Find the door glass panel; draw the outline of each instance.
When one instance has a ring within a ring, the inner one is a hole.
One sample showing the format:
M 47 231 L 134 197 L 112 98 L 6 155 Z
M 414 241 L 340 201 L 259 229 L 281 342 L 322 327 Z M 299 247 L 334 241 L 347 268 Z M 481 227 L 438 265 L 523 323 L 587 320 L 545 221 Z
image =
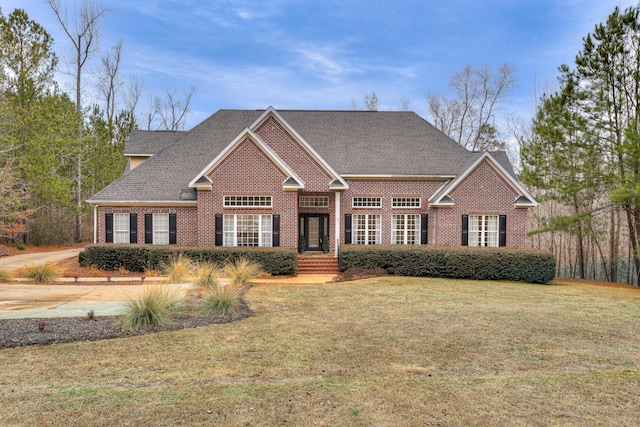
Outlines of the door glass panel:
M 308 219 L 308 248 L 320 248 L 320 217 L 314 217 L 310 216 Z

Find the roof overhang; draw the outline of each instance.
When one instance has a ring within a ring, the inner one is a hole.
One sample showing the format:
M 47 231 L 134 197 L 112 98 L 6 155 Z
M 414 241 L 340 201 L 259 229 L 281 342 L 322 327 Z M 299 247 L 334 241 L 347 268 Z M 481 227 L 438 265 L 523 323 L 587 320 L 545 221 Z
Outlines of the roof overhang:
M 212 183 L 208 176 L 211 172 L 225 160 L 234 150 L 238 146 L 247 138 L 254 142 L 256 146 L 287 176 L 283 182 L 283 189 L 288 190 L 293 190 L 304 189 L 304 183 L 282 159 L 266 144 L 262 140 L 257 134 L 248 127 L 236 136 L 233 141 L 229 144 L 200 172 L 196 176 L 189 184 L 189 188 L 212 189 Z M 210 182 L 207 184 L 205 179 Z
M 405 180 L 428 181 L 433 181 L 450 180 L 456 177 L 453 175 L 415 175 L 407 174 L 403 175 L 391 174 L 342 174 L 341 176 L 346 179 L 369 180 Z
M 311 146 L 302 136 L 298 134 L 294 128 L 285 120 L 282 117 L 272 106 L 269 106 L 248 128 L 254 131 L 258 128 L 271 117 L 274 117 L 285 129 L 305 150 L 332 179 L 331 184 L 337 180 L 341 183 L 343 189 L 348 189 L 349 185 L 344 181 L 343 177 L 336 172 Z M 335 185 L 332 189 L 336 189 Z
M 173 200 L 169 201 L 165 200 L 149 201 L 138 201 L 134 200 L 124 201 L 92 200 L 90 199 L 86 202 L 93 206 L 125 206 L 129 207 L 142 206 L 165 206 L 180 207 L 197 206 L 197 201 L 177 201 Z

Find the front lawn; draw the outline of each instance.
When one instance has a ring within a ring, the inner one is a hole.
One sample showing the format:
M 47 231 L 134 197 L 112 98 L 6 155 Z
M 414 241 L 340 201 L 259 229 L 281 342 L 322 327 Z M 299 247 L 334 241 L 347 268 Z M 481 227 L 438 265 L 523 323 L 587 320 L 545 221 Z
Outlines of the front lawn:
M 256 314 L 240 322 L 112 340 L 0 350 L 0 425 L 528 425 L 637 425 L 640 421 L 640 357 L 640 290 L 627 287 L 605 287 L 582 284 L 539 285 L 398 277 L 384 277 L 350 282 L 313 285 L 276 283 L 253 286 L 244 297 Z

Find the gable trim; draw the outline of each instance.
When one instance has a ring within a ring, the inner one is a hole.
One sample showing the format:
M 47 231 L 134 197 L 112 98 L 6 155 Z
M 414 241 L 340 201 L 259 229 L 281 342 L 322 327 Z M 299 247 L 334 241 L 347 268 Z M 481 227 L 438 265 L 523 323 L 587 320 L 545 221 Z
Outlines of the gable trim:
M 343 178 L 324 160 L 302 136 L 298 134 L 292 126 L 270 105 L 249 127 L 248 129 L 255 130 L 271 116 L 281 123 L 285 130 L 290 133 L 293 137 L 312 157 L 333 179 L 332 182 L 338 180 L 344 189 L 348 189 L 350 187 Z M 339 187 L 335 186 L 331 187 L 335 189 Z
M 196 176 L 189 184 L 189 188 L 211 188 L 212 184 L 207 184 L 203 182 L 203 178 L 211 182 L 207 176 L 239 146 L 244 140 L 248 138 L 269 157 L 278 168 L 287 176 L 283 181 L 283 188 L 287 190 L 293 190 L 304 189 L 304 183 L 278 155 L 268 146 L 250 128 L 246 128 L 241 132 L 200 172 Z
M 470 166 L 466 170 L 447 185 L 433 195 L 429 200 L 430 206 L 437 207 L 448 207 L 452 206 L 452 200 L 449 194 L 468 177 L 483 161 L 487 160 L 489 163 L 499 174 L 519 195 L 514 202 L 515 207 L 534 207 L 538 204 L 525 188 L 498 162 L 495 159 L 489 152 L 483 152 L 481 156 Z M 516 203 L 521 197 L 525 197 L 529 203 Z

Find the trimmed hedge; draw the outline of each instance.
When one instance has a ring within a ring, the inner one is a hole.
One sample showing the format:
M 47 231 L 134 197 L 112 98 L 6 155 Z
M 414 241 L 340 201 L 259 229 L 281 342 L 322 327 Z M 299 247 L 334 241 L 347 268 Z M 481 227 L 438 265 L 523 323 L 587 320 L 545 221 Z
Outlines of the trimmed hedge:
M 382 268 L 389 274 L 483 280 L 509 280 L 533 283 L 549 283 L 556 275 L 556 261 L 553 254 L 539 250 L 507 248 L 484 248 L 405 245 L 342 245 L 341 250 L 341 271 L 351 268 L 368 269 Z
M 183 246 L 129 245 L 101 244 L 86 246 L 82 260 L 82 265 L 89 266 L 93 265 L 104 270 L 111 271 L 122 268 L 135 272 L 141 272 L 152 269 L 157 270 L 162 262 L 168 263 L 173 254 L 181 253 L 196 262 L 208 261 L 222 265 L 228 261 L 233 261 L 242 257 L 258 263 L 262 266 L 262 270 L 274 275 L 297 275 L 297 251 L 293 248 L 265 248 L 243 247 L 205 247 Z

